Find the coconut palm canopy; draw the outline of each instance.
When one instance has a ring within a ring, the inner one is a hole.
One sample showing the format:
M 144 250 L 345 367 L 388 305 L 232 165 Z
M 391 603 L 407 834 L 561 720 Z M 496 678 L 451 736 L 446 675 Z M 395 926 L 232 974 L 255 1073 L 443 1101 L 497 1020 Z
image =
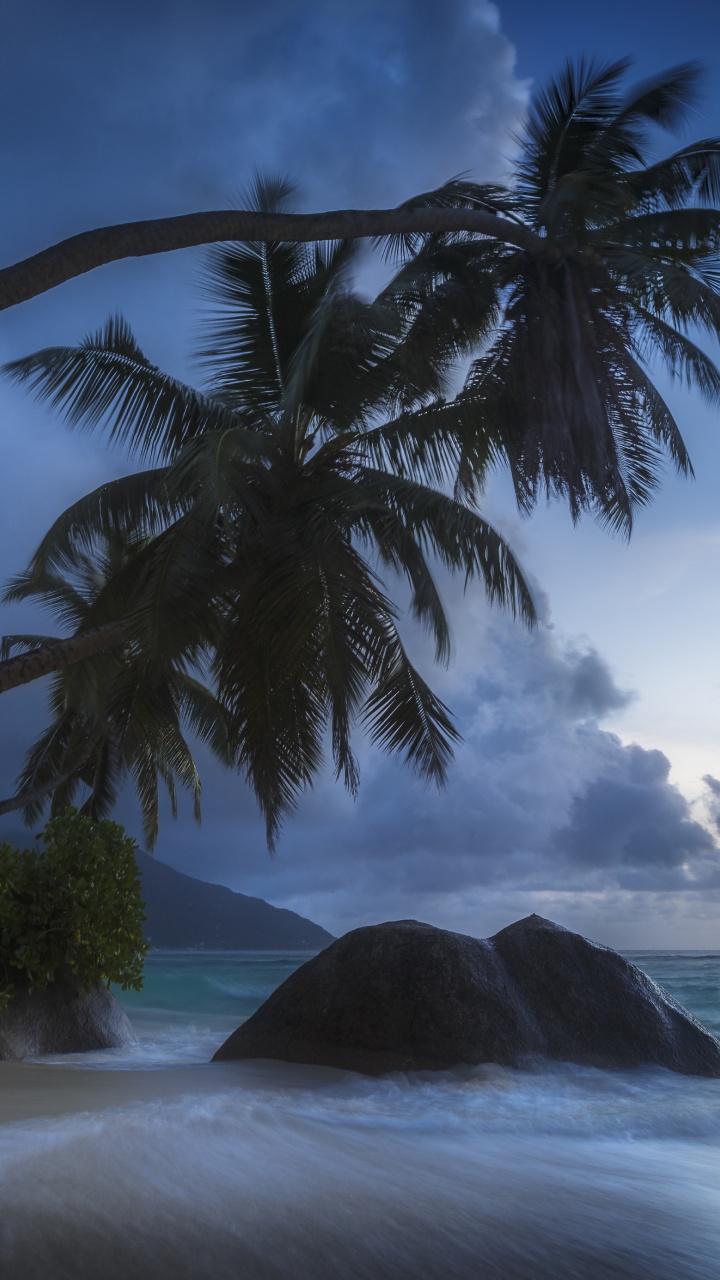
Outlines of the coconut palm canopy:
M 684 120 L 697 92 L 698 70 L 694 65 L 679 66 L 624 93 L 622 83 L 629 64 L 623 61 L 604 66 L 584 61 L 571 64 L 534 98 L 519 149 L 514 183 L 506 188 L 457 181 L 419 200 L 428 205 L 467 206 L 494 211 L 537 233 L 545 249 L 537 252 L 477 239 L 402 237 L 395 242 L 403 251 L 418 249 L 436 279 L 466 281 L 466 256 L 483 279 L 494 314 L 492 331 L 469 371 L 465 394 L 477 405 L 478 419 L 510 464 L 520 505 L 529 510 L 543 492 L 567 500 L 574 518 L 590 510 L 614 528 L 629 534 L 635 515 L 656 489 L 666 457 L 684 474 L 693 470 L 676 421 L 652 380 L 659 367 L 698 390 L 714 405 L 720 401 L 720 371 L 697 343 L 705 334 L 716 340 L 720 327 L 720 140 L 712 138 L 688 145 L 664 158 L 657 158 L 658 130 L 675 130 Z M 491 301 L 488 276 L 497 290 Z
M 137 645 L 116 646 L 53 675 L 48 698 L 53 720 L 30 750 L 17 784 L 27 825 L 36 822 L 50 798 L 52 815 L 72 804 L 81 785 L 88 789 L 81 811 L 97 820 L 112 813 L 121 784 L 130 777 L 140 800 L 145 842 L 151 848 L 157 840 L 159 815 L 159 779 L 165 784 L 174 817 L 177 813 L 177 782 L 192 793 L 196 817 L 200 818 L 200 778 L 182 726 L 211 747 L 216 757 L 230 765 L 228 722 L 223 705 L 192 671 L 193 646 L 178 655 L 162 653 L 153 663 L 149 654 Z M 97 537 L 90 551 L 77 550 L 67 573 L 56 568 L 32 574 L 32 593 L 51 607 L 56 618 L 75 633 L 86 631 L 107 587 L 130 567 L 144 545 L 107 528 Z M 48 638 L 39 635 L 11 636 L 4 648 L 37 646 Z M 19 577 L 15 589 L 22 595 L 25 580 Z M 5 807 L 18 808 L 18 797 Z
M 409 660 L 397 627 L 398 613 L 380 573 L 403 574 L 410 587 L 410 613 L 433 634 L 438 660 L 449 656 L 449 629 L 429 560 L 481 579 L 490 598 L 534 621 L 529 590 L 508 547 L 470 502 L 442 491 L 463 433 L 474 429 L 464 406 L 440 400 L 461 342 L 430 331 L 419 299 L 403 277 L 370 303 L 351 288 L 352 245 L 235 246 L 216 251 L 207 274 L 214 310 L 201 356 L 208 388 L 202 394 L 166 376 L 146 359 L 123 320 L 116 319 L 76 348 L 44 350 L 12 370 L 80 425 L 107 424 L 111 437 L 154 466 L 89 494 L 56 520 L 27 571 L 10 586 L 10 598 L 34 596 L 56 605 L 83 631 L 119 617 L 129 619 L 132 635 L 120 658 L 102 653 L 81 667 L 95 671 L 93 711 L 88 720 L 87 672 L 81 679 L 71 667 L 55 679 L 54 724 L 32 751 L 20 784 L 30 791 L 67 767 L 69 753 L 86 750 L 82 737 L 109 723 L 126 748 L 121 771 L 133 775 L 145 800 L 147 837 L 156 829 L 157 793 L 151 774 L 197 787 L 178 724 L 184 712 L 197 728 L 197 706 L 187 700 L 188 669 L 205 669 L 217 689 L 219 720 L 209 738 L 247 775 L 265 815 L 271 845 L 281 818 L 319 770 L 328 733 L 337 773 L 354 792 L 359 774 L 350 743 L 351 724 L 360 718 L 372 740 L 399 754 L 425 778 L 443 781 L 456 734 L 447 711 Z M 83 593 L 82 610 L 70 578 L 91 581 L 88 565 L 107 555 L 108 539 L 126 550 L 114 572 L 95 573 L 97 590 Z M 277 207 L 289 194 L 283 184 L 260 182 L 255 196 L 262 207 Z M 149 742 L 141 773 L 136 758 L 144 740 Z M 165 739 L 162 688 L 170 727 Z M 208 716 L 210 694 L 204 690 L 202 712 Z
M 144 544 L 127 569 L 105 585 L 85 625 L 131 617 L 133 642 L 143 653 L 211 662 L 219 699 L 232 718 L 232 756 L 256 789 L 273 840 L 281 816 L 316 773 L 329 728 L 336 767 L 352 790 L 358 781 L 348 736 L 353 718 L 362 717 L 375 740 L 401 753 L 427 777 L 443 778 L 454 732 L 446 712 L 410 665 L 397 632 L 395 610 L 377 569 L 399 570 L 410 582 L 412 614 L 434 633 L 438 658 L 448 656 L 448 629 L 427 557 L 483 578 L 491 597 L 533 618 L 527 589 L 509 551 L 477 513 L 477 495 L 490 465 L 509 464 L 520 506 L 529 511 L 542 493 L 566 500 L 575 519 L 588 510 L 625 534 L 657 485 L 666 456 L 682 472 L 691 467 L 678 427 L 651 378 L 657 362 L 717 403 L 720 374 L 696 341 L 699 332 L 718 333 L 718 210 L 720 142 L 710 138 L 659 160 L 651 152 L 655 132 L 679 125 L 692 99 L 697 72 L 685 65 L 623 95 L 624 62 L 570 66 L 532 103 L 514 184 L 502 189 L 458 180 L 407 205 L 441 214 L 477 210 L 497 219 L 498 237 L 454 231 L 399 236 L 385 244 L 401 259 L 393 281 L 369 304 L 351 287 L 355 252 L 347 241 L 317 246 L 261 243 L 215 250 L 208 279 L 217 305 L 202 355 L 208 388 L 202 395 L 166 377 L 149 362 L 119 319 L 75 349 L 48 349 L 9 368 L 79 425 L 100 426 L 154 466 L 90 495 L 58 520 L 12 595 L 42 594 L 41 574 L 67 570 L 109 532 Z M 289 193 L 281 184 L 260 183 L 254 204 L 266 212 L 281 211 Z M 471 360 L 462 392 L 446 400 L 458 362 Z M 455 498 L 442 491 L 454 478 Z

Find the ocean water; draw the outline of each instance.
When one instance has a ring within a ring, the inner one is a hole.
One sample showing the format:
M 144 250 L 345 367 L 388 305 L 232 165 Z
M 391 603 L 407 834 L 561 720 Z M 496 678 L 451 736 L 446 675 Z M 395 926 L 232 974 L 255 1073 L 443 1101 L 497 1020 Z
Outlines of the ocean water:
M 149 957 L 145 990 L 121 997 L 140 1036 L 134 1049 L 0 1068 L 0 1274 L 4 1280 L 201 1280 L 525 1280 L 717 1280 L 720 1275 L 720 1081 L 692 1079 L 657 1069 L 615 1073 L 560 1064 L 523 1072 L 493 1066 L 369 1079 L 344 1072 L 274 1063 L 207 1064 L 212 1050 L 306 955 L 164 953 Z M 720 1035 L 720 953 L 642 952 L 629 955 L 716 1033 Z

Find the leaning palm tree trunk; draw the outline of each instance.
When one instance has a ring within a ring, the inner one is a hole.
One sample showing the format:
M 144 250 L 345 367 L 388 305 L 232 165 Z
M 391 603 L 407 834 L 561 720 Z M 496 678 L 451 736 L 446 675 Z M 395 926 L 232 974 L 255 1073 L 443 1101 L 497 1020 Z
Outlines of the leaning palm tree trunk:
M 397 235 L 472 232 L 549 259 L 554 256 L 553 247 L 527 227 L 482 209 L 426 208 L 407 206 L 392 209 L 370 210 L 342 210 L 313 214 L 271 214 L 252 211 L 215 211 L 113 225 L 78 234 L 0 271 L 0 310 L 7 309 L 107 263 L 129 257 L 149 255 L 216 242 L 303 242 L 371 238 Z
M 40 801 L 76 776 L 79 770 L 85 763 L 92 753 L 94 742 L 91 742 L 80 756 L 75 758 L 70 766 L 48 781 L 26 790 L 0 802 L 0 815 L 26 808 Z
M 0 662 L 0 694 L 11 689 L 83 661 L 97 654 L 117 647 L 128 640 L 128 625 L 121 620 L 103 624 L 65 639 L 51 640 L 27 652 Z

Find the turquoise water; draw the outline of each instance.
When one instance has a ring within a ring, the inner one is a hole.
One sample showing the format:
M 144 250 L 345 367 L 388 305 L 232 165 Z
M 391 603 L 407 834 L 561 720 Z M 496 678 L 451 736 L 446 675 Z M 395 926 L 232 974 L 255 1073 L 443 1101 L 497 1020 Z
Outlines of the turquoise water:
M 623 954 L 663 987 L 691 1012 L 715 1035 L 720 1037 L 720 951 L 630 951 Z
M 0 1276 L 9 1280 L 323 1280 L 716 1280 L 720 1275 L 720 1081 L 683 1077 L 664 1070 L 606 1071 L 553 1063 L 528 1072 L 489 1066 L 370 1079 L 348 1073 L 271 1062 L 208 1065 L 208 1058 L 222 1040 L 308 953 L 161 953 L 150 956 L 144 992 L 121 997 L 140 1037 L 133 1050 L 55 1060 L 59 1065 L 13 1068 L 48 1108 L 56 1094 L 56 1113 L 0 1125 Z M 636 952 L 630 957 L 713 1030 L 720 1031 L 720 953 Z
M 265 1000 L 280 983 L 308 959 L 308 952 L 154 952 L 147 957 L 143 991 L 116 992 L 138 1033 L 139 1045 L 130 1049 L 47 1060 L 103 1069 L 120 1068 L 144 1069 L 180 1064 L 207 1062 L 226 1037 Z M 720 952 L 635 951 L 624 953 L 695 1015 L 709 1030 L 720 1037 Z
M 203 1060 L 203 1055 L 211 1056 L 223 1039 L 245 1018 L 249 1016 L 285 978 L 308 959 L 308 952 L 239 952 L 217 953 L 185 952 L 158 952 L 150 954 L 146 962 L 144 987 L 141 992 L 117 993 L 145 1046 L 145 1065 L 149 1056 L 162 1060 Z M 632 951 L 624 954 L 693 1013 L 710 1030 L 720 1037 L 720 951 Z M 106 1059 L 101 1055 L 98 1065 Z
M 132 1022 L 140 1041 L 139 1050 L 119 1051 L 109 1057 L 105 1054 L 82 1055 L 87 1066 L 160 1066 L 177 1062 L 206 1062 L 232 1030 L 255 1010 L 286 977 L 309 958 L 309 952 L 151 952 L 146 961 L 142 992 L 116 992 Z
M 309 952 L 230 952 L 210 953 L 180 951 L 150 953 L 145 963 L 143 988 L 141 992 L 118 992 L 119 997 L 132 1018 L 155 1010 L 164 1010 L 171 1014 L 245 1017 L 252 1013 L 285 978 L 309 958 Z
M 82 1055 L 87 1066 L 159 1066 L 177 1062 L 206 1062 L 231 1031 L 255 1010 L 284 979 L 308 959 L 308 952 L 239 952 L 217 953 L 187 952 L 151 952 L 146 962 L 144 986 L 142 992 L 117 992 L 140 1038 L 140 1049 L 112 1054 Z M 692 1012 L 709 1030 L 720 1037 L 720 952 L 658 951 L 632 951 L 624 954 Z

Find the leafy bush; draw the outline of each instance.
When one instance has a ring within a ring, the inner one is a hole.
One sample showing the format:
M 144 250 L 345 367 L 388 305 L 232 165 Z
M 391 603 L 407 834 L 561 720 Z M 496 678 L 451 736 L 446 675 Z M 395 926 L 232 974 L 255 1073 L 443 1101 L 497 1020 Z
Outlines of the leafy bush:
M 141 989 L 143 960 L 148 949 L 140 930 L 145 917 L 140 892 L 140 877 L 134 855 L 136 845 L 119 824 L 106 820 L 97 822 L 69 808 L 48 822 L 40 838 L 43 847 L 20 851 L 5 843 L 0 846 L 0 1009 L 7 1006 L 21 988 L 43 988 L 60 973 L 76 978 L 87 990 L 99 979 L 137 990 Z

